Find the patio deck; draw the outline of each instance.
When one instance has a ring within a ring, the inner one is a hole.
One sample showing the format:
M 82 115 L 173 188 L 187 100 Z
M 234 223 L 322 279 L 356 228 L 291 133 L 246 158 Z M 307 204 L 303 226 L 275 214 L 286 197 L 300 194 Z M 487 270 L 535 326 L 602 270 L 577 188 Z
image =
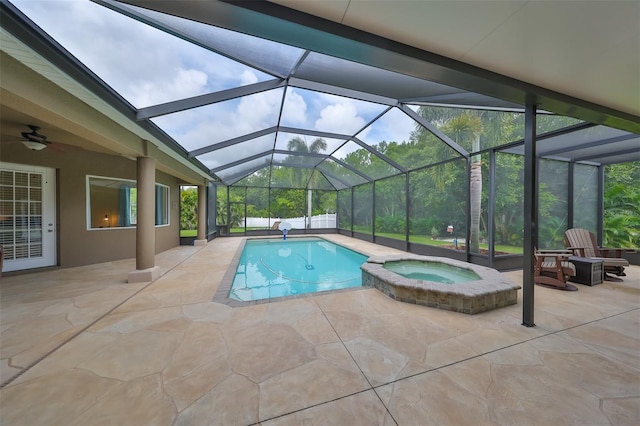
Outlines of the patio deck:
M 155 257 L 164 274 L 153 283 L 126 284 L 127 273 L 135 268 L 134 260 L 5 277 L 1 281 L 0 347 L 1 357 L 0 425 L 73 425 L 292 424 L 476 425 L 483 424 L 569 424 L 640 425 L 640 267 L 630 267 L 624 282 L 579 287 L 578 292 L 564 292 L 535 286 L 535 328 L 522 327 L 522 303 L 472 316 L 397 302 L 370 288 L 234 308 L 211 301 L 241 238 L 218 238 L 205 247 L 178 247 Z M 395 250 L 339 235 L 322 236 L 370 255 L 400 253 Z M 521 270 L 505 274 L 521 285 Z

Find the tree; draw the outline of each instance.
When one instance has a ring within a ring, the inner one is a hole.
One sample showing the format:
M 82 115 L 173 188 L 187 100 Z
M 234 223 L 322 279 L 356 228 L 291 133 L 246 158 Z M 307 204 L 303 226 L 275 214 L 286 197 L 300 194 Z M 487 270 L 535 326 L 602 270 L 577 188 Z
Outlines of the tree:
M 613 247 L 636 248 L 640 247 L 640 184 L 640 161 L 620 164 L 605 166 L 604 226 L 603 245 Z
M 238 187 L 229 187 L 229 211 L 230 215 L 228 219 L 228 225 L 231 227 L 236 227 L 240 225 L 243 221 L 245 217 L 246 195 L 246 188 Z M 226 203 L 224 207 L 226 208 Z
M 273 188 L 270 191 L 270 200 L 271 218 L 285 218 L 298 217 L 304 215 L 305 198 L 303 189 Z
M 376 181 L 375 188 L 375 195 L 376 199 L 375 210 L 375 232 L 399 234 L 400 238 L 404 239 L 404 235 L 406 231 L 406 193 L 405 189 L 406 179 L 406 174 L 401 174 Z
M 309 145 L 300 137 L 296 136 L 288 141 L 287 145 L 287 149 L 294 152 L 305 153 L 321 153 L 327 149 L 327 145 L 326 141 L 322 138 L 317 138 Z
M 479 253 L 480 229 L 480 223 L 482 188 L 482 165 L 480 155 L 473 155 L 471 159 L 470 182 L 470 226 L 469 247 L 471 252 L 475 253 Z M 459 144 L 463 140 L 472 140 L 472 152 L 476 152 L 480 150 L 480 136 L 483 131 L 483 123 L 479 116 L 470 112 L 466 112 L 452 118 L 444 126 L 445 132 L 452 135 L 455 142 Z
M 310 153 L 317 154 L 323 152 L 327 149 L 327 142 L 322 138 L 316 138 L 309 146 L 304 140 L 299 137 L 295 137 L 288 141 L 287 148 L 291 151 L 302 153 Z M 303 183 L 300 175 L 302 177 L 304 169 L 294 168 L 290 168 L 292 175 L 292 186 L 295 188 L 306 188 L 310 184 L 309 180 L 314 177 L 312 174 L 307 174 Z M 308 210 L 307 214 L 309 223 L 306 227 L 310 227 L 310 222 L 312 214 L 313 197 L 313 193 L 312 189 L 308 188 L 307 197 Z M 304 164 L 306 159 L 304 156 L 297 155 L 293 160 Z
M 308 163 L 308 157 L 301 155 L 296 155 L 294 154 L 287 157 L 286 163 L 295 166 L 288 168 L 289 176 L 289 181 L 292 188 L 303 189 L 307 187 L 310 174 L 306 169 L 297 167 L 295 165 L 303 166 Z M 327 142 L 322 138 L 317 138 L 308 145 L 301 137 L 296 136 L 289 140 L 287 144 L 287 149 L 292 152 L 304 154 L 318 154 L 327 150 Z
M 181 230 L 193 230 L 197 229 L 197 216 L 198 194 L 197 187 L 189 186 L 184 186 L 180 188 L 180 226 Z
M 472 154 L 483 148 L 495 147 L 515 139 L 519 129 L 517 125 L 518 114 L 507 112 L 430 107 L 419 108 L 420 115 L 448 135 L 452 140 Z M 471 155 L 471 173 L 469 177 L 469 185 L 471 196 L 469 201 L 471 214 L 469 219 L 470 227 L 470 250 L 478 253 L 482 213 L 482 165 L 481 158 L 477 155 Z M 444 142 L 438 139 L 430 144 L 426 144 L 421 147 L 428 150 L 436 161 L 441 161 L 452 158 L 455 151 Z M 443 191 L 443 183 L 447 180 L 450 170 L 455 170 L 453 162 L 432 167 L 433 181 Z M 411 138 L 418 140 L 434 140 L 435 136 L 419 125 Z M 462 181 L 457 180 L 455 184 L 460 185 Z

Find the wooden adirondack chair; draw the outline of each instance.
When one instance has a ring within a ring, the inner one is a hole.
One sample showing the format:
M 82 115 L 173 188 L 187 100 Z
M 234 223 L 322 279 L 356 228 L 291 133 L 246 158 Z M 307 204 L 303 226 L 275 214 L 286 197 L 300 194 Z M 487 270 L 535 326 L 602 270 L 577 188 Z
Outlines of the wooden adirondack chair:
M 598 246 L 594 234 L 588 230 L 575 228 L 565 231 L 564 238 L 567 249 L 571 250 L 575 256 L 594 259 L 602 259 L 605 273 L 605 280 L 614 281 L 622 281 L 621 279 L 613 277 L 606 273 L 609 272 L 619 276 L 625 276 L 624 269 L 629 266 L 629 262 L 621 256 L 623 252 L 632 250 L 617 248 L 604 248 Z
M 534 273 L 534 283 L 546 287 L 568 291 L 575 291 L 579 289 L 574 285 L 567 282 L 569 279 L 577 274 L 575 267 L 568 259 L 573 253 L 568 250 L 535 250 L 534 254 L 535 258 Z

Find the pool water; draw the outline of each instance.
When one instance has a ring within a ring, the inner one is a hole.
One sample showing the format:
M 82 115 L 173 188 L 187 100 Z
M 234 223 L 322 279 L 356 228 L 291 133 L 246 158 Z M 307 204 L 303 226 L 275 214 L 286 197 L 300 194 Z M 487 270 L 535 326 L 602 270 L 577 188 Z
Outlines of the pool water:
M 320 238 L 290 238 L 286 240 L 280 239 L 268 239 L 246 240 L 228 297 L 240 301 L 251 301 L 355 287 L 362 286 L 362 277 L 360 266 L 367 260 L 367 256 Z
M 388 262 L 383 265 L 384 268 L 407 278 L 421 280 L 436 282 L 446 284 L 458 284 L 471 281 L 479 280 L 480 276 L 470 270 L 463 268 L 438 262 L 410 261 L 401 261 L 397 262 Z

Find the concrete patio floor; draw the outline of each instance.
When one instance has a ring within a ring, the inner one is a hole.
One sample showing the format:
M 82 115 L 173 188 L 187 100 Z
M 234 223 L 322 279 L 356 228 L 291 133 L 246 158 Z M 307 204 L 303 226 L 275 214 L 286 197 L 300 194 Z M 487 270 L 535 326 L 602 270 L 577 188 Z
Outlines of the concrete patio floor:
M 535 286 L 535 328 L 522 327 L 522 304 L 472 316 L 397 302 L 372 289 L 360 289 L 234 308 L 211 301 L 242 238 L 218 238 L 204 247 L 178 247 L 155 257 L 164 274 L 152 283 L 126 284 L 127 273 L 135 268 L 134 260 L 3 277 L 0 286 L 0 350 L 1 356 L 0 425 L 248 425 L 325 424 L 348 425 L 482 425 L 561 424 L 640 425 L 640 267 L 631 267 L 622 283 L 607 282 L 591 287 L 578 284 L 578 292 L 564 292 Z M 372 256 L 398 251 L 339 235 L 322 236 Z M 522 283 L 522 271 L 505 273 L 517 283 Z

